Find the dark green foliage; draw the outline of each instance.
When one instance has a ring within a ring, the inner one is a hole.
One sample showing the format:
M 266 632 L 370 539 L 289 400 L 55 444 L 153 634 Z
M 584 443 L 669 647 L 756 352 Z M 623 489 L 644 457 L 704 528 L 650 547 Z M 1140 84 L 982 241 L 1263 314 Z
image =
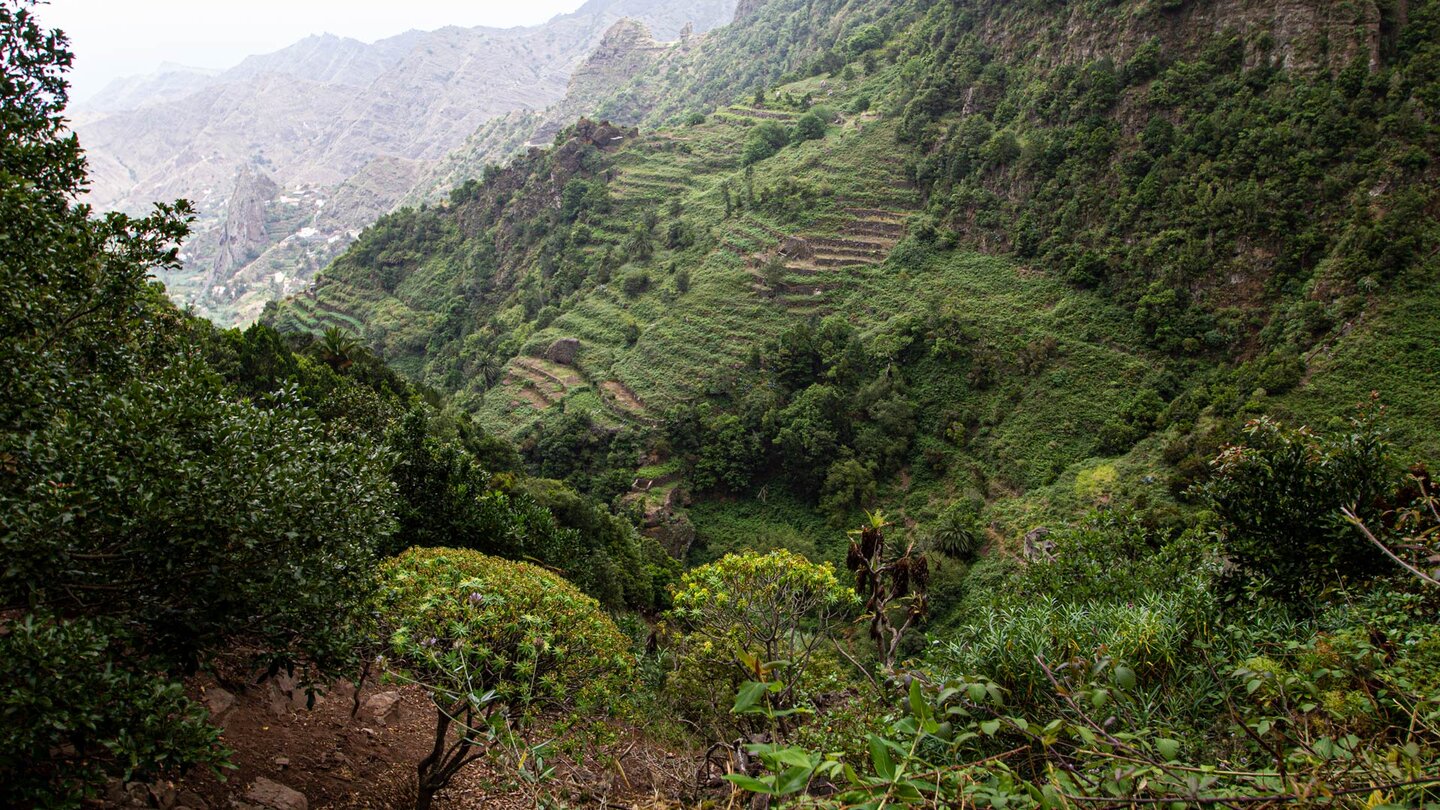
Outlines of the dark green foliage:
M 9 807 L 73 807 L 110 773 L 143 781 L 191 764 L 223 765 L 227 754 L 219 743 L 219 730 L 208 724 L 208 712 L 185 696 L 182 686 L 150 673 L 114 666 L 126 657 L 120 627 L 87 619 L 65 620 L 49 615 L 28 614 L 22 621 L 7 623 L 0 637 L 0 797 Z
M 56 610 L 117 617 L 145 629 L 137 644 L 177 666 L 192 666 L 205 651 L 216 649 L 240 629 L 279 655 L 304 655 L 328 667 L 344 663 L 353 639 L 352 613 L 369 584 L 367 573 L 378 542 L 391 531 L 390 491 L 379 451 L 363 444 L 332 440 L 297 403 L 278 400 L 265 407 L 227 401 L 203 367 L 182 363 L 110 390 L 92 402 L 67 408 L 67 418 L 30 435 L 27 484 L 0 492 L 8 522 L 4 541 L 8 563 L 0 582 L 5 605 L 45 605 Z
M 977 554 L 986 541 L 984 529 L 980 516 L 980 504 L 968 499 L 960 499 L 948 506 L 935 520 L 923 527 L 922 535 L 931 548 L 951 557 L 970 558 Z
M 800 117 L 796 122 L 792 136 L 792 140 L 799 142 L 819 139 L 825 136 L 828 121 L 813 109 Z
M 1031 595 L 1045 595 L 1074 604 L 1098 600 L 1136 600 L 1146 595 L 1178 589 L 1196 577 L 1205 577 L 1213 573 L 1217 549 L 1199 529 L 1183 533 L 1151 524 L 1142 515 L 1119 508 L 1089 513 L 1083 520 L 1048 533 L 1043 540 L 1053 544 L 1052 558 L 1025 568 L 1023 589 Z
M 543 518 L 553 520 L 572 541 L 573 545 L 561 549 L 545 561 L 563 572 L 568 579 L 608 607 L 652 611 L 664 607 L 668 600 L 668 587 L 678 573 L 678 564 L 651 539 L 640 535 L 632 525 L 558 482 L 539 479 L 528 479 L 519 486 L 517 493 L 542 508 Z
M 747 137 L 741 155 L 741 163 L 748 166 L 770 157 L 791 141 L 790 134 L 780 125 L 772 121 L 764 121 L 753 128 Z
M 628 272 L 621 278 L 621 287 L 625 295 L 633 298 L 647 291 L 651 284 L 651 277 L 647 271 L 636 269 Z
M 162 206 L 140 221 L 113 213 L 98 221 L 72 202 L 84 183 L 84 161 L 59 116 L 66 100 L 62 70 L 71 63 L 62 38 L 40 32 L 23 4 L 0 4 L 5 119 L 0 134 L 0 333 L 0 511 L 5 517 L 0 535 L 0 636 L 6 667 L 21 667 L 4 677 L 5 747 L 0 757 L 0 804 L 72 806 L 105 775 L 170 775 L 190 764 L 221 762 L 224 751 L 172 680 L 240 640 L 265 664 L 307 663 L 329 673 L 354 661 L 378 543 L 391 531 L 390 490 L 379 451 L 364 440 L 331 432 L 294 390 L 263 394 L 305 366 L 263 330 L 217 340 L 213 330 L 178 313 L 148 281 L 150 272 L 175 266 L 177 242 L 186 235 L 187 205 Z M 205 357 L 231 349 L 222 371 L 246 381 L 238 392 Z
M 861 27 L 846 39 L 845 46 L 849 53 L 859 55 L 879 47 L 884 43 L 886 34 L 879 27 L 873 24 L 868 24 Z
M 1319 435 L 1306 429 L 1288 429 L 1265 417 L 1247 424 L 1243 442 L 1224 450 L 1215 463 L 1215 477 L 1198 488 L 1197 493 L 1219 520 L 1218 533 L 1228 555 L 1267 589 L 1293 600 L 1308 597 L 1346 581 L 1357 581 L 1390 570 L 1388 560 L 1343 519 L 1340 509 L 1351 508 L 1373 525 L 1400 485 L 1400 469 L 1376 420 L 1378 413 L 1370 412 L 1353 422 L 1351 429 L 1339 435 Z
M 693 436 L 699 447 L 690 478 L 699 490 L 718 490 L 740 493 L 750 488 L 763 460 L 763 454 L 758 434 L 748 428 L 738 416 L 721 413 L 696 426 L 700 430 Z
M 843 526 L 856 511 L 872 505 L 876 494 L 876 483 L 873 468 L 853 458 L 837 460 L 828 469 L 820 491 L 822 508 L 830 517 L 832 525 Z
M 1155 39 L 1133 50 L 1119 70 L 1106 59 L 1037 70 L 1021 51 L 996 56 L 977 23 L 978 15 L 935 6 L 920 23 L 910 48 L 931 67 L 909 97 L 899 132 L 924 149 L 914 168 L 934 207 L 960 222 L 991 223 L 1008 236 L 1015 251 L 1081 287 L 1098 288 L 1134 309 L 1137 322 L 1167 353 L 1222 354 L 1238 344 L 1222 310 L 1236 301 L 1219 280 L 1248 272 L 1254 250 L 1264 250 L 1267 284 L 1254 287 L 1240 304 L 1262 312 L 1317 283 L 1331 290 L 1328 306 L 1312 300 L 1334 320 L 1307 333 L 1267 330 L 1269 345 L 1309 347 L 1338 324 L 1342 298 L 1385 283 L 1432 251 L 1438 233 L 1422 209 L 1435 203 L 1434 186 L 1419 155 L 1435 153 L 1439 142 L 1425 98 L 1425 65 L 1434 60 L 1434 43 L 1386 49 L 1378 69 L 1332 63 L 1317 71 L 1281 71 L 1233 33 L 1219 34 L 1189 50 Z M 1433 8 L 1412 8 L 1406 30 L 1419 30 Z M 1123 98 L 1144 117 L 1122 119 Z M 1032 190 L 1020 195 L 1005 192 L 1018 186 Z

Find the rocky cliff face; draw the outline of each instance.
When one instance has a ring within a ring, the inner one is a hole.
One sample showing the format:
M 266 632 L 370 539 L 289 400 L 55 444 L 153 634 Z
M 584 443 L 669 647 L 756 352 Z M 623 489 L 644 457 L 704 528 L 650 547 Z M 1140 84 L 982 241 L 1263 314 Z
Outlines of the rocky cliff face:
M 262 303 L 268 288 L 244 281 L 282 276 L 290 288 L 406 194 L 424 168 L 451 152 L 492 118 L 550 106 L 564 97 L 574 70 L 620 20 L 631 16 L 674 37 L 689 23 L 702 30 L 727 22 L 735 0 L 592 0 L 578 12 L 529 29 L 448 28 L 430 32 L 411 32 L 372 44 L 330 36 L 311 37 L 274 54 L 251 58 L 217 76 L 154 77 L 121 85 L 77 111 L 75 127 L 94 167 L 90 200 L 97 208 L 141 212 L 155 201 L 185 197 L 196 204 L 199 215 L 187 254 L 187 274 L 166 278 L 173 291 L 215 319 L 230 323 Z M 260 175 L 293 198 L 320 206 L 299 217 L 277 202 L 267 218 L 260 215 Z M 622 25 L 638 48 L 650 38 Z
M 683 36 L 675 42 L 658 43 L 643 23 L 629 19 L 622 19 L 609 28 L 590 56 L 574 71 L 563 100 L 541 112 L 511 114 L 482 128 L 430 168 L 404 198 L 403 203 L 415 205 L 443 200 L 451 188 L 481 173 L 486 165 L 500 163 L 525 148 L 547 146 L 562 129 L 579 119 L 594 114 L 598 105 L 637 76 L 655 70 L 658 64 L 693 46 L 697 36 L 691 30 L 681 29 Z M 622 115 L 609 116 L 620 123 L 633 124 L 639 117 Z
M 1382 16 L 1375 0 L 1210 0 L 1206 2 L 1184 2 L 1169 10 L 1150 8 L 1138 13 L 1120 15 L 1107 8 L 1095 10 L 1074 3 L 1060 13 L 1039 16 L 1018 11 L 993 11 L 977 16 L 976 33 L 1009 53 L 1026 53 L 1048 63 L 1075 63 L 1107 57 L 1120 61 L 1154 38 L 1169 47 L 1186 51 L 1216 34 L 1233 33 L 1242 39 L 1247 67 L 1267 60 L 1281 68 L 1303 72 L 1338 69 L 1360 59 L 1373 69 L 1379 66 Z
M 206 276 L 205 289 L 211 289 L 222 284 L 238 269 L 251 261 L 268 247 L 270 240 L 267 227 L 268 207 L 280 189 L 273 180 L 252 166 L 244 166 L 236 179 L 236 188 L 224 212 L 219 234 L 218 252 Z M 220 290 L 212 294 L 224 294 Z

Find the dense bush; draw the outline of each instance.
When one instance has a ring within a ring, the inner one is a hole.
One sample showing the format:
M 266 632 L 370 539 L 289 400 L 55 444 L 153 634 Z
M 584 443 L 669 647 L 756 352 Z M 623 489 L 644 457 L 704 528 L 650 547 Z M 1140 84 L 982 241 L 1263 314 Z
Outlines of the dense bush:
M 635 667 L 628 641 L 594 601 L 557 576 L 527 563 L 510 562 L 465 549 L 413 549 L 383 564 L 376 608 L 392 671 L 428 690 L 438 711 L 435 749 L 420 766 L 420 810 L 466 763 L 484 754 L 493 740 L 520 733 L 543 712 L 562 712 L 577 721 L 609 711 L 626 691 Z M 453 723 L 457 739 L 453 746 L 446 737 Z
M 1390 570 L 1390 563 L 1341 516 L 1341 508 L 1358 509 L 1361 516 L 1374 522 L 1401 484 L 1401 471 L 1372 413 L 1353 422 L 1351 430 L 1339 435 L 1322 436 L 1304 428 L 1290 430 L 1263 416 L 1246 426 L 1241 444 L 1226 448 L 1215 462 L 1214 478 L 1197 488 L 1198 494 L 1219 519 L 1218 533 L 1228 555 L 1270 590 L 1296 600 L 1348 581 L 1354 582 Z
M 178 665 L 194 668 L 199 656 L 236 636 L 248 636 L 281 655 L 307 655 L 328 666 L 343 662 L 353 641 L 352 619 L 370 584 L 368 573 L 378 543 L 392 531 L 392 490 L 378 449 L 328 438 L 316 419 L 293 402 L 277 401 L 267 408 L 227 401 L 203 367 L 179 362 L 171 368 L 114 388 L 92 402 L 68 408 L 64 419 L 29 434 L 26 484 L 0 490 L 0 505 L 9 517 L 4 538 L 8 563 L 0 577 L 0 591 L 6 605 L 43 605 L 55 610 L 116 617 L 125 625 L 146 628 L 131 642 Z
M 784 685 L 771 701 L 780 710 L 803 704 L 821 687 L 825 648 L 835 625 L 859 606 L 852 591 L 838 580 L 830 564 L 817 565 L 790 551 L 776 550 L 763 555 L 749 550 L 688 571 L 677 587 L 670 616 L 680 634 L 676 640 L 677 665 L 666 684 L 671 698 L 688 718 L 722 734 L 733 723 L 725 718 L 736 689 L 744 681 L 773 681 Z
M 0 642 L 4 648 L 4 752 L 0 754 L 0 804 L 74 806 L 105 776 L 169 776 L 191 764 L 223 762 L 224 752 L 175 682 L 215 654 L 240 646 L 272 666 L 301 663 L 331 672 L 355 660 L 363 608 L 373 585 L 374 549 L 392 529 L 390 488 L 381 452 L 358 434 L 322 420 L 283 379 L 305 363 L 269 344 L 261 331 L 236 363 L 217 367 L 206 361 L 224 342 L 172 306 L 148 280 L 151 272 L 175 267 L 189 212 L 186 205 L 162 206 L 144 220 L 113 213 L 99 220 L 74 202 L 85 185 L 85 166 L 77 141 L 64 130 L 65 69 L 71 62 L 62 37 L 40 31 L 23 3 L 0 4 L 5 122 L 0 131 L 0 401 L 0 550 Z M 230 379 L 254 383 L 237 391 Z
M 115 665 L 126 658 L 122 632 L 110 622 L 28 614 L 22 621 L 6 623 L 0 637 L 0 796 L 9 807 L 73 807 L 109 775 L 143 780 L 175 772 L 178 768 L 200 764 L 218 767 L 228 759 L 205 709 L 187 698 L 180 684 L 172 682 L 162 673 Z
M 742 165 L 751 165 L 772 156 L 790 142 L 790 134 L 780 125 L 772 121 L 766 121 L 755 126 L 747 137 L 741 155 Z

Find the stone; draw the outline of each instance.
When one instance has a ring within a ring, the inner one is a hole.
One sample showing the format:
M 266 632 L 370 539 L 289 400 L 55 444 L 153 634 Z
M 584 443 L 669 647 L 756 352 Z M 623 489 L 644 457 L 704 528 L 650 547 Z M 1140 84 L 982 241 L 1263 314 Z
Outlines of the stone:
M 209 687 L 204 690 L 203 700 L 212 716 L 218 717 L 234 705 L 236 698 L 232 693 L 215 685 L 215 687 Z
M 357 687 L 351 681 L 342 679 L 335 682 L 323 692 L 323 702 L 341 702 L 347 704 L 353 703 Z
M 385 725 L 394 717 L 400 706 L 400 696 L 398 692 L 391 691 L 373 694 L 364 701 L 364 709 L 381 725 Z
M 1027 560 L 1049 560 L 1054 559 L 1056 545 L 1054 541 L 1047 539 L 1050 532 L 1049 528 L 1044 526 L 1033 529 L 1024 536 L 1024 552 Z
M 150 785 L 149 789 L 153 806 L 166 810 L 170 810 L 176 805 L 178 790 L 172 782 L 162 781 Z
M 184 806 L 196 810 L 209 810 L 209 803 L 197 793 L 191 790 L 181 790 L 177 797 L 178 806 Z
M 263 807 L 275 810 L 308 810 L 308 801 L 303 794 L 289 787 L 260 776 L 245 795 L 246 799 Z
M 573 365 L 581 345 L 579 340 L 575 338 L 563 338 L 554 342 L 546 352 L 546 359 L 564 365 Z
M 266 695 L 270 711 L 277 716 L 284 716 L 288 714 L 291 706 L 291 696 L 272 680 L 266 687 Z

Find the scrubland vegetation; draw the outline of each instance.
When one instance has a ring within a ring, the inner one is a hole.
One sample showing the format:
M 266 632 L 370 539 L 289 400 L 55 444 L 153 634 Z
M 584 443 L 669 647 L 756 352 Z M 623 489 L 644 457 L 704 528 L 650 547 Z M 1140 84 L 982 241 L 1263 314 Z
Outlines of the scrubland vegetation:
M 0 499 L 5 517 L 0 588 L 0 796 L 14 806 L 78 806 L 112 779 L 148 779 L 226 765 L 231 755 L 183 680 L 224 660 L 324 687 L 357 674 L 423 688 L 435 705 L 434 750 L 414 768 L 419 808 L 477 757 L 504 764 L 547 807 L 587 801 L 553 783 L 559 757 L 602 768 L 594 743 L 625 728 L 680 755 L 694 784 L 661 799 L 707 806 L 892 807 L 1440 807 L 1440 495 L 1427 470 L 1440 448 L 1436 278 L 1440 3 L 1381 4 L 1372 34 L 1337 2 L 1283 43 L 1259 26 L 1198 24 L 1200 3 L 771 3 L 707 39 L 680 69 L 621 88 L 606 104 L 645 130 L 594 119 L 456 189 L 447 204 L 383 217 L 303 295 L 270 308 L 259 326 L 223 331 L 173 308 L 149 276 L 174 264 L 189 209 L 181 202 L 141 219 L 96 214 L 76 201 L 86 167 L 63 123 L 65 48 L 13 1 L 0 9 L 6 52 L 0 174 Z

